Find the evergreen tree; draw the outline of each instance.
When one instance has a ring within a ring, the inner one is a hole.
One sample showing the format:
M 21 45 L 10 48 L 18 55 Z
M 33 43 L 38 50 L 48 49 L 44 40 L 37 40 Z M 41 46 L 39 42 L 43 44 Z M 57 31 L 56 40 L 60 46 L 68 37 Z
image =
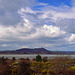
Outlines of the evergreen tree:
M 41 62 L 42 60 L 41 56 L 38 54 L 36 57 L 36 62 Z

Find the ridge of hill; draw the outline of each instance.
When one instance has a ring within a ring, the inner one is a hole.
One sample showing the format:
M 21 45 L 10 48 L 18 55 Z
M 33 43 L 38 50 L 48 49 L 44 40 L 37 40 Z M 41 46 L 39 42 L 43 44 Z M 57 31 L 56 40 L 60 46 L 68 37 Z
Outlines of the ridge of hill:
M 20 48 L 22 49 L 18 49 L 14 51 L 10 50 L 12 51 L 0 51 L 0 53 L 6 53 L 19 54 L 48 54 L 53 53 L 51 51 L 47 50 L 44 48 L 32 48 L 34 49 L 26 48 Z

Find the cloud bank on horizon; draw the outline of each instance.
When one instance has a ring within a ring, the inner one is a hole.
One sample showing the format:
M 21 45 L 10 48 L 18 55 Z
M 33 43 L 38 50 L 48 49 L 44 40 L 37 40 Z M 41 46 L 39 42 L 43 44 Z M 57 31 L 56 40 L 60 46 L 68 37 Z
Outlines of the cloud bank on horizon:
M 58 0 L 54 0 L 55 1 L 53 4 L 53 0 L 48 0 L 46 2 L 43 0 L 11 0 L 0 0 L 0 50 L 11 49 L 26 48 L 32 48 L 43 47 L 50 50 L 75 50 L 75 1 L 73 0 L 64 0 L 60 1 Z

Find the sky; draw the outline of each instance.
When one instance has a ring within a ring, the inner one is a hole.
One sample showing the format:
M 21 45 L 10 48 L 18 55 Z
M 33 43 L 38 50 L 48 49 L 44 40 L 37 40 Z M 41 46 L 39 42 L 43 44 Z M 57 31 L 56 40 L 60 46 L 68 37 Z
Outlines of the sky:
M 46 50 L 59 51 L 75 51 L 75 0 L 0 0 L 0 50 L 15 50 L 21 48 L 40 48 L 42 47 L 48 49 Z

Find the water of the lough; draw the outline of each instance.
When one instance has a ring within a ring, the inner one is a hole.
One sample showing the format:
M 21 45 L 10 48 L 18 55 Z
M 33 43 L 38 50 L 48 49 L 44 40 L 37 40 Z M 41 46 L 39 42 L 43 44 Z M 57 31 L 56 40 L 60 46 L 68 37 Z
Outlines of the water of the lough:
M 36 58 L 37 54 L 0 54 L 0 57 L 5 57 L 6 59 L 6 57 L 10 59 L 12 59 L 12 57 L 15 57 L 16 59 L 25 58 L 33 59 Z M 75 59 L 75 55 L 67 55 L 55 54 L 40 54 L 42 58 L 44 57 L 48 57 L 48 59 L 52 59 L 58 57 L 67 57 L 73 59 Z

